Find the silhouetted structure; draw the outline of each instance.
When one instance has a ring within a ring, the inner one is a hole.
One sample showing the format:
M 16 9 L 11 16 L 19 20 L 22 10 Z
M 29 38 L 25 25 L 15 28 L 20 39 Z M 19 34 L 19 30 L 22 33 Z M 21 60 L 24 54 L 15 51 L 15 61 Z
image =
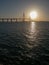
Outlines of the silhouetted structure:
M 23 14 L 24 15 L 20 18 L 0 18 L 0 22 L 6 22 L 4 21 L 9 22 L 14 22 L 15 21 L 16 22 L 21 21 L 25 22 L 26 21 L 30 21 L 30 18 L 26 18 L 25 15 L 24 11 Z
M 23 11 L 23 23 L 25 20 L 25 13 Z

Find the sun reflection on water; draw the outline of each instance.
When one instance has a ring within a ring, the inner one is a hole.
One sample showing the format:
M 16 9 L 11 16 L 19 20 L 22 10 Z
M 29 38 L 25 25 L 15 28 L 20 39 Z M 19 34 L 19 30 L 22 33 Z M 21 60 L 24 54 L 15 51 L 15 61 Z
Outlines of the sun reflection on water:
M 25 45 L 30 49 L 34 48 L 32 47 L 37 47 L 38 45 L 37 41 L 38 43 L 37 38 L 37 31 L 36 26 L 36 22 L 31 22 L 30 25 L 30 31 L 28 36 L 27 34 L 27 41 L 30 42 Z
M 27 47 L 31 49 L 32 48 L 35 46 L 37 46 L 36 42 L 35 44 L 36 38 L 36 23 L 35 22 L 31 22 L 30 25 L 30 30 L 29 35 L 27 35 L 25 36 L 29 39 L 27 39 L 29 43 L 25 45 L 27 46 Z
M 31 22 L 30 25 L 28 34 L 26 34 L 26 37 L 30 39 L 34 37 L 36 30 L 35 25 L 36 27 L 35 22 Z
M 36 27 L 35 22 L 31 22 L 30 29 L 30 33 L 34 33 L 35 31 L 35 25 Z

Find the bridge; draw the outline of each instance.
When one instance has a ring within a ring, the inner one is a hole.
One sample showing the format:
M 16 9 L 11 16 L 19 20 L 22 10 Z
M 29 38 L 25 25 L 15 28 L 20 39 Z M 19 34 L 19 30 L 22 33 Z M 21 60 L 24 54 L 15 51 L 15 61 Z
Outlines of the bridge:
M 25 13 L 22 14 L 24 15 L 20 18 L 0 18 L 0 22 L 17 22 L 21 21 L 25 22 L 26 21 L 30 21 L 31 19 L 30 18 L 26 18 L 25 15 Z
M 30 18 L 0 18 L 0 22 L 15 22 L 24 21 L 22 22 L 26 21 L 30 21 Z

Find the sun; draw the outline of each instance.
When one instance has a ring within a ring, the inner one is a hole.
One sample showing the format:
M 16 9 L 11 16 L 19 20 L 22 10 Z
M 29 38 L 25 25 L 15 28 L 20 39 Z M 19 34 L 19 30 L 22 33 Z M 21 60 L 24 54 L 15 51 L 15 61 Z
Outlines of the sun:
M 30 18 L 33 20 L 37 18 L 37 12 L 36 11 L 32 11 L 31 13 L 30 11 Z

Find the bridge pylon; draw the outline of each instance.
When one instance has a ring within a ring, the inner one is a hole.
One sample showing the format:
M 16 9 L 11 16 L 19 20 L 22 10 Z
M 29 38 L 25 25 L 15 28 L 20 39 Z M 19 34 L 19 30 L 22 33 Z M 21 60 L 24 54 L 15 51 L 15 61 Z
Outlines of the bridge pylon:
M 25 20 L 25 13 L 23 11 L 23 23 Z

